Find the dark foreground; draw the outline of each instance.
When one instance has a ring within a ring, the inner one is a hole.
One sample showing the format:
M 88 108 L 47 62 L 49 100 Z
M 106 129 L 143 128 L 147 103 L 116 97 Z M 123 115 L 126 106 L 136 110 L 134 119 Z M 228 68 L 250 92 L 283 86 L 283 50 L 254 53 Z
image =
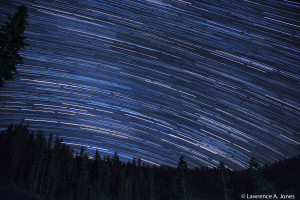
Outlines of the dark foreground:
M 94 158 L 89 158 L 82 147 L 80 153 L 75 153 L 57 136 L 54 140 L 51 135 L 47 140 L 41 132 L 36 133 L 30 132 L 26 125 L 12 125 L 0 134 L 0 199 L 7 200 L 13 199 L 27 200 L 25 199 L 86 200 L 92 199 L 103 200 L 169 200 L 228 199 L 244 199 L 241 197 L 256 199 L 254 195 L 270 195 L 275 199 L 275 195 L 280 199 L 300 199 L 300 156 L 261 167 L 259 165 L 255 158 L 250 159 L 249 170 L 239 171 L 229 171 L 222 162 L 218 168 L 210 169 L 206 167 L 189 169 L 182 156 L 179 160 L 177 168 L 165 166 L 156 167 L 143 165 L 140 160 L 124 163 L 120 161 L 117 153 L 112 157 L 101 157 L 96 150 Z

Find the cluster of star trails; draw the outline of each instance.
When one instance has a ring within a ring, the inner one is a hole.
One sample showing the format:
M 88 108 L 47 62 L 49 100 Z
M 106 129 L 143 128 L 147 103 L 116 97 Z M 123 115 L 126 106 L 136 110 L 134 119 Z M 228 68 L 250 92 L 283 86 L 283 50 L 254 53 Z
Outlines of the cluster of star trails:
M 78 150 L 82 145 L 92 153 L 97 149 L 102 155 L 110 155 L 117 151 L 123 161 L 139 158 L 147 164 L 176 166 L 180 155 L 184 155 L 190 167 L 217 166 L 221 160 L 232 169 L 247 169 L 250 157 L 254 156 L 263 164 L 300 154 L 299 55 L 300 30 L 299 13 L 300 4 L 295 1 L 273 0 L 260 1 L 248 0 L 203 0 L 199 1 L 185 0 L 92 0 L 88 1 L 58 0 L 12 0 L 0 3 L 0 21 L 2 25 L 8 20 L 5 14 L 14 14 L 16 6 L 23 4 L 27 6 L 29 11 L 28 25 L 26 29 L 26 42 L 30 45 L 21 53 L 24 58 L 24 65 L 17 67 L 18 73 L 13 81 L 7 82 L 7 86 L 0 89 L 0 127 L 4 130 L 11 122 L 18 123 L 23 120 L 33 129 L 42 130 L 46 133 L 58 133 L 65 143 Z

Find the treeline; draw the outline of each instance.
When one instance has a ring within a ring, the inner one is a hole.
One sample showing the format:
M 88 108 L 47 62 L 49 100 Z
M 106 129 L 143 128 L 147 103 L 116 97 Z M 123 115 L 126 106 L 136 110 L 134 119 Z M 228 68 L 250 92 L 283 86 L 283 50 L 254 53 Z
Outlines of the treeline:
M 83 200 L 95 199 L 100 200 L 167 200 L 228 199 L 241 199 L 241 194 L 291 194 L 299 197 L 300 185 L 300 157 L 289 159 L 261 168 L 255 158 L 250 159 L 250 169 L 242 171 L 229 171 L 222 162 L 218 168 L 211 169 L 206 167 L 190 169 L 182 156 L 179 160 L 177 168 L 165 166 L 156 167 L 142 164 L 140 159 L 125 163 L 120 161 L 117 153 L 112 157 L 106 156 L 100 157 L 98 150 L 92 159 L 85 153 L 83 147 L 79 153 L 74 152 L 69 146 L 63 143 L 61 138 L 50 136 L 47 140 L 42 132 L 30 132 L 25 124 L 11 125 L 0 134 L 0 199 L 20 199 L 24 200 L 28 199 Z

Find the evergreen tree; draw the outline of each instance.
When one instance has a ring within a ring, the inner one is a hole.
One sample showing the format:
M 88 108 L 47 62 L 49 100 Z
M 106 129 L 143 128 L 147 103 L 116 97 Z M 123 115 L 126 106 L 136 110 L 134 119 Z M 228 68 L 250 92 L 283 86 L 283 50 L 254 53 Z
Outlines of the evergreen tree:
M 47 152 L 46 145 L 46 140 L 44 136 L 41 132 L 38 132 L 35 137 L 35 146 L 34 150 L 32 154 L 32 158 L 34 159 L 33 167 L 31 169 L 31 174 L 32 174 L 30 182 L 30 188 L 31 192 L 36 193 L 38 193 L 38 188 L 39 184 L 43 184 L 40 181 L 42 176 L 44 165 L 44 163 L 46 159 L 46 150 Z
M 270 194 L 274 193 L 274 191 L 273 187 L 267 180 L 263 175 L 263 171 L 259 163 L 255 157 L 252 157 L 249 162 L 250 180 L 252 185 L 252 189 L 253 189 L 255 194 Z
M 11 159 L 9 163 L 8 162 L 10 169 L 9 179 L 9 183 L 13 183 L 15 181 L 19 181 L 17 180 L 21 177 L 21 173 L 24 166 L 24 162 L 26 162 L 26 156 L 27 158 L 26 151 L 26 144 L 28 135 L 28 131 L 27 127 L 22 124 L 17 126 L 14 130 L 12 134 L 12 141 L 10 149 L 10 155 Z
M 146 199 L 148 197 L 146 196 L 147 190 L 147 183 L 144 175 L 143 168 L 141 164 L 141 159 L 138 159 L 138 163 L 136 168 L 136 172 L 135 189 L 135 199 L 138 200 Z
M 60 159 L 61 153 L 61 149 L 62 145 L 58 136 L 57 134 L 54 144 L 54 147 L 52 153 L 52 155 L 50 159 L 50 164 L 48 181 L 47 185 L 46 194 L 48 194 L 50 198 L 54 198 L 55 194 L 58 192 L 60 183 L 59 178 L 61 177 L 62 171 L 61 173 L 62 165 L 62 160 Z
M 81 200 L 85 200 L 88 199 L 90 189 L 89 186 L 89 177 L 88 164 L 89 160 L 87 155 L 88 154 L 84 153 L 82 159 L 81 166 L 79 174 L 78 194 L 77 199 Z
M 231 188 L 229 176 L 229 171 L 225 166 L 223 162 L 220 162 L 218 169 L 219 171 L 219 175 L 221 180 L 222 186 L 222 190 L 224 194 L 224 199 L 226 200 L 230 199 L 231 193 Z
M 110 193 L 112 184 L 112 161 L 109 156 L 103 158 L 103 164 L 101 169 L 102 171 L 102 194 L 103 198 L 101 199 L 112 199 L 111 196 L 112 194 Z
M 10 17 L 11 22 L 2 27 L 0 31 L 0 87 L 4 87 L 5 80 L 13 80 L 13 73 L 11 72 L 16 72 L 16 64 L 23 64 L 23 58 L 17 53 L 26 45 L 24 41 L 25 39 L 24 35 L 25 27 L 28 24 L 26 20 L 28 16 L 27 6 L 19 6 L 15 15 L 11 19 Z
M 120 179 L 121 167 L 121 163 L 119 159 L 119 157 L 116 152 L 115 153 L 112 159 L 112 178 L 111 191 L 112 197 L 113 199 L 117 199 L 119 190 Z
M 125 192 L 124 195 L 124 200 L 129 200 L 133 199 L 132 194 L 134 184 L 135 170 L 135 160 L 133 160 L 132 163 L 128 162 L 126 166 L 126 177 L 124 187 Z
M 51 158 L 52 151 L 52 147 L 51 145 L 53 137 L 53 134 L 50 134 L 48 139 L 47 144 L 46 151 L 45 160 L 43 164 L 41 179 L 41 182 L 39 186 L 39 192 L 37 193 L 41 194 L 45 191 L 48 181 L 44 180 L 47 178 L 47 172 L 49 167 L 49 163 Z
M 95 199 L 96 200 L 101 199 L 102 185 L 102 180 L 103 174 L 102 176 L 103 171 L 101 168 L 101 166 L 103 166 L 102 160 L 100 159 L 100 155 L 97 149 L 95 153 L 94 159 L 90 168 L 91 182 L 92 187 L 91 190 L 91 199 Z
M 181 156 L 177 167 L 177 178 L 178 194 L 179 200 L 190 200 L 190 187 L 189 183 L 188 170 L 186 161 L 185 161 L 183 156 Z

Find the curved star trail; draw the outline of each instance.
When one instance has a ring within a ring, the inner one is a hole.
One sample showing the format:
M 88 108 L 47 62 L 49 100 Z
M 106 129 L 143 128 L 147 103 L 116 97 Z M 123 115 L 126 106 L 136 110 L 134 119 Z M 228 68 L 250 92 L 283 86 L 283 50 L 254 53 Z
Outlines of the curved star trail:
M 299 12 L 300 4 L 290 0 L 283 1 L 275 0 L 258 1 L 250 0 L 203 0 L 199 1 L 183 0 L 118 0 L 110 1 L 92 0 L 86 1 L 58 0 L 47 0 L 23 1 L 13 0 L 0 3 L 1 25 L 7 20 L 6 14 L 14 14 L 16 5 L 25 4 L 29 9 L 29 25 L 26 30 L 28 47 L 22 53 L 25 64 L 19 67 L 14 81 L 7 82 L 7 86 L 1 89 L 0 116 L 2 130 L 11 122 L 19 123 L 23 119 L 33 129 L 40 129 L 47 133 L 59 133 L 66 143 L 78 150 L 82 145 L 91 152 L 98 149 L 102 155 L 118 152 L 122 161 L 130 160 L 135 157 L 148 164 L 176 166 L 179 156 L 183 154 L 191 167 L 207 166 L 214 167 L 221 161 L 234 170 L 247 168 L 250 156 L 254 156 L 263 164 L 300 154 L 299 55 L 299 41 L 300 33 Z

